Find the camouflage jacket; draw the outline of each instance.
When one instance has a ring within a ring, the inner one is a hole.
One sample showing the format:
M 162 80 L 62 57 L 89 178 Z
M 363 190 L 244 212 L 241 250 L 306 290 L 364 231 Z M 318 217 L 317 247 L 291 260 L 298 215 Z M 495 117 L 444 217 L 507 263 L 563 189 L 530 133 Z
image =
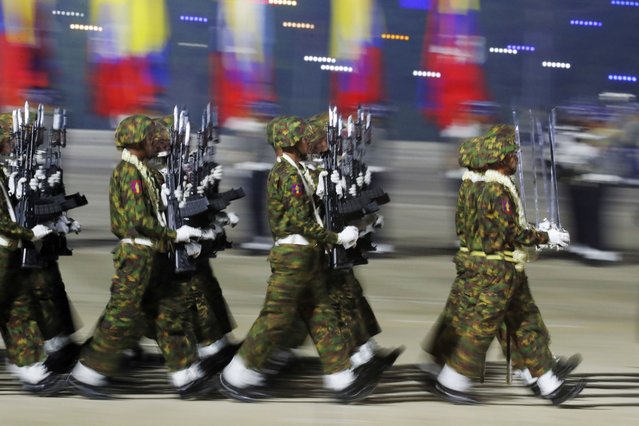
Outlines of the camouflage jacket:
M 476 200 L 472 201 L 467 210 L 462 231 L 466 237 L 466 242 L 469 249 L 483 251 L 488 254 L 495 253 L 506 250 L 513 250 L 519 246 L 531 246 L 548 243 L 547 233 L 530 228 L 524 228 L 519 225 L 517 208 L 508 190 L 501 184 L 494 182 L 484 182 L 479 189 Z
M 477 197 L 483 188 L 484 182 L 474 182 L 470 180 L 463 180 L 458 191 L 457 204 L 455 214 L 455 230 L 461 247 L 468 247 L 468 243 L 466 233 L 478 223 L 477 210 L 475 207 Z
M 10 240 L 17 240 L 21 239 L 30 240 L 33 236 L 33 232 L 29 229 L 24 228 L 16 223 L 11 217 L 10 212 L 10 207 L 11 199 L 8 198 L 7 185 L 7 177 L 1 169 L 0 171 L 0 184 L 4 187 L 1 189 L 4 194 L 0 194 L 0 235 Z
M 269 174 L 267 184 L 267 205 L 269 222 L 274 241 L 292 234 L 299 234 L 310 240 L 320 243 L 329 243 L 333 244 L 337 242 L 337 234 L 327 230 L 315 221 L 311 199 L 315 194 L 308 194 L 301 178 L 295 168 L 285 160 L 281 159 L 274 164 Z
M 141 174 L 134 165 L 121 160 L 112 173 L 109 186 L 111 225 L 112 232 L 119 238 L 132 238 L 136 237 L 149 238 L 157 244 L 157 248 L 164 251 L 170 242 L 174 240 L 176 235 L 175 231 L 161 225 L 155 213 L 147 192 L 158 188 L 145 188 Z

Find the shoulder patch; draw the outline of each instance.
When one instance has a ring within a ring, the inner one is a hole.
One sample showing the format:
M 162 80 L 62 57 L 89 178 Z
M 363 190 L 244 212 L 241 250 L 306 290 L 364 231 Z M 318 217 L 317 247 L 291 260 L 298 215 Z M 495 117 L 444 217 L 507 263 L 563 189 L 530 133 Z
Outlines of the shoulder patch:
M 142 190 L 142 185 L 140 180 L 139 179 L 135 179 L 130 182 L 130 186 L 133 193 L 133 194 L 137 195 L 141 194 Z
M 302 185 L 298 183 L 295 183 L 291 185 L 291 194 L 296 197 L 298 197 L 298 198 L 302 196 L 304 192 L 304 189 Z
M 513 208 L 512 202 L 510 201 L 508 197 L 503 197 L 501 201 L 502 207 L 503 212 L 509 215 L 511 215 L 514 213 Z

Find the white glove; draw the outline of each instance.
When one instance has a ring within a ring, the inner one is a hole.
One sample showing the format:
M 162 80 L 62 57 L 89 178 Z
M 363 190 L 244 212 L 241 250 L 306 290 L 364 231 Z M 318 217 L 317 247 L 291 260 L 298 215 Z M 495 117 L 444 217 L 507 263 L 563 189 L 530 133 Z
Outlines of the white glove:
M 170 193 L 169 189 L 165 183 L 163 183 L 161 187 L 160 194 L 162 203 L 164 207 L 167 207 L 168 205 L 168 197 Z
M 570 237 L 568 232 L 555 229 L 551 229 L 547 231 L 549 239 L 549 244 L 564 248 L 570 244 Z
M 200 229 L 192 227 L 187 225 L 184 225 L 176 230 L 176 236 L 174 241 L 179 243 L 180 242 L 189 242 L 191 238 L 199 238 L 202 236 L 202 232 Z
M 14 170 L 10 175 L 8 179 L 8 191 L 9 195 L 14 196 L 12 195 L 16 194 L 16 189 L 18 172 Z
M 196 258 L 200 255 L 202 247 L 201 244 L 195 243 L 196 242 L 191 242 L 184 245 L 188 256 L 195 258 Z
M 367 168 L 364 177 L 364 184 L 368 186 L 369 185 L 370 185 L 372 178 L 372 174 L 370 170 L 370 169 Z
M 174 190 L 174 194 L 179 203 L 180 202 L 181 202 L 183 198 L 183 192 L 180 185 Z
M 330 178 L 331 182 L 336 185 L 339 185 L 340 183 L 340 179 L 339 172 L 336 170 L 335 170 L 331 173 Z
M 34 234 L 31 240 L 33 241 L 37 241 L 41 239 L 52 232 L 53 231 L 49 228 L 43 225 L 39 224 L 30 229 Z
M 383 228 L 384 224 L 384 216 L 382 215 L 377 215 L 377 217 L 374 223 L 373 222 L 373 227 L 379 229 Z
M 78 233 L 81 231 L 81 225 L 79 221 L 75 220 L 71 220 L 71 222 L 69 225 L 69 231 L 73 232 Z
M 37 178 L 35 177 L 34 177 L 29 180 L 29 186 L 33 191 L 37 191 L 39 187 L 39 183 Z
M 358 187 L 362 188 L 364 184 L 365 180 L 364 175 L 360 172 L 357 177 L 356 179 L 356 183 Z
M 338 237 L 337 244 L 344 246 L 347 249 L 355 246 L 357 242 L 358 236 L 359 238 L 359 233 L 358 229 L 354 226 L 346 226 L 339 234 L 338 232 Z
M 318 177 L 318 182 L 317 186 L 316 195 L 321 198 L 325 197 L 325 185 L 324 181 L 326 176 L 328 176 L 328 172 L 324 170 L 325 171 L 321 171 Z
M 240 219 L 238 215 L 236 213 L 232 212 L 227 212 L 227 216 L 231 227 L 234 227 L 239 223 Z
M 338 198 L 342 198 L 343 196 L 343 188 L 341 184 L 337 184 L 335 187 L 335 190 Z
M 15 195 L 17 199 L 21 199 L 23 194 L 23 187 L 27 180 L 25 177 L 22 177 L 18 179 L 16 186 L 16 190 Z
M 221 165 L 217 165 L 211 172 L 210 175 L 213 180 L 217 180 L 218 181 L 222 180 L 223 174 L 223 168 Z
M 201 239 L 204 240 L 214 240 L 218 237 L 217 236 L 223 233 L 223 229 L 217 225 L 213 225 L 213 227 L 206 229 L 205 228 L 202 232 Z
M 70 229 L 69 226 L 68 220 L 63 216 L 61 216 L 53 225 L 52 227 L 54 231 L 60 234 L 68 234 Z
M 58 175 L 56 174 L 52 174 L 54 175 L 49 176 L 47 180 L 49 187 L 53 188 L 57 186 L 60 182 L 60 179 Z
M 35 172 L 33 177 L 39 180 L 45 180 L 47 179 L 46 174 L 43 168 L 40 166 Z M 56 174 L 52 175 L 53 176 Z
M 349 191 L 348 191 L 351 196 L 354 197 L 357 195 L 357 186 L 358 185 L 354 184 L 349 188 Z
M 550 230 L 552 226 L 549 220 L 545 218 L 543 221 L 538 224 L 537 228 L 538 230 L 546 232 Z
M 198 186 L 197 186 L 196 190 L 199 195 L 203 195 L 210 184 L 209 175 L 208 175 L 203 178 Z

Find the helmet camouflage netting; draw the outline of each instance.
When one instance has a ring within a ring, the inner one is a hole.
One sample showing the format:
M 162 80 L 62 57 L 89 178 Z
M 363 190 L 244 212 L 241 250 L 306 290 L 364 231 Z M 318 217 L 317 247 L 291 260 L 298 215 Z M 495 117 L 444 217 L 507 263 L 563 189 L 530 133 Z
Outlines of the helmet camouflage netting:
M 514 127 L 510 125 L 499 124 L 491 127 L 489 130 L 481 139 L 475 161 L 475 167 L 480 168 L 503 161 L 507 155 L 518 151 L 519 147 L 516 141 Z
M 147 116 L 138 114 L 127 117 L 120 122 L 115 132 L 115 144 L 116 148 L 121 149 L 131 146 L 139 145 L 148 137 L 153 125 L 153 120 Z
M 281 148 L 292 147 L 302 140 L 306 138 L 307 122 L 299 117 L 289 116 L 275 122 L 272 127 L 273 143 L 275 148 Z

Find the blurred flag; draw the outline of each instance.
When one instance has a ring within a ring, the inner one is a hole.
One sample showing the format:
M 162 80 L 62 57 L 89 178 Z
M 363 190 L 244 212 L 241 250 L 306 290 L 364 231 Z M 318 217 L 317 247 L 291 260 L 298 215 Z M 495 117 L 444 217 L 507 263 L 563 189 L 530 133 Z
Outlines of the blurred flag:
M 380 44 L 383 27 L 383 18 L 381 10 L 377 5 L 375 0 L 332 0 L 332 18 L 329 55 L 337 60 L 336 65 L 348 66 L 353 68 L 353 72 L 333 72 L 331 83 L 331 100 L 340 110 L 347 111 L 356 109 L 359 104 L 370 104 L 382 101 L 383 97 L 382 72 L 382 56 Z
M 478 24 L 480 5 L 479 0 L 431 0 L 431 9 L 428 15 L 423 47 L 421 64 L 422 70 L 440 73 L 441 78 L 419 78 L 418 83 L 418 102 L 424 114 L 435 122 L 442 129 L 454 123 L 467 124 L 467 103 L 487 101 L 487 97 L 482 66 L 484 59 L 484 38 L 479 35 Z
M 273 102 L 275 98 L 273 87 L 272 42 L 273 38 L 271 24 L 270 9 L 266 2 L 260 1 L 232 0 L 219 0 L 217 12 L 217 31 L 214 35 L 216 41 L 212 42 L 211 62 L 214 72 L 213 97 L 217 105 L 220 123 L 231 117 L 241 118 L 250 116 L 262 102 Z
M 42 36 L 48 25 L 44 22 L 48 17 L 44 10 L 50 2 L 42 0 L 0 0 L 0 105 L 18 105 L 22 104 L 30 91 L 49 87 L 49 73 L 48 52 L 46 46 L 47 38 Z
M 93 67 L 92 80 L 94 87 L 94 108 L 98 114 L 109 116 L 154 110 L 160 94 L 164 93 L 168 85 L 167 56 L 167 44 L 170 31 L 165 0 L 90 0 L 90 24 L 102 27 L 102 31 L 92 32 L 89 36 L 90 61 Z

